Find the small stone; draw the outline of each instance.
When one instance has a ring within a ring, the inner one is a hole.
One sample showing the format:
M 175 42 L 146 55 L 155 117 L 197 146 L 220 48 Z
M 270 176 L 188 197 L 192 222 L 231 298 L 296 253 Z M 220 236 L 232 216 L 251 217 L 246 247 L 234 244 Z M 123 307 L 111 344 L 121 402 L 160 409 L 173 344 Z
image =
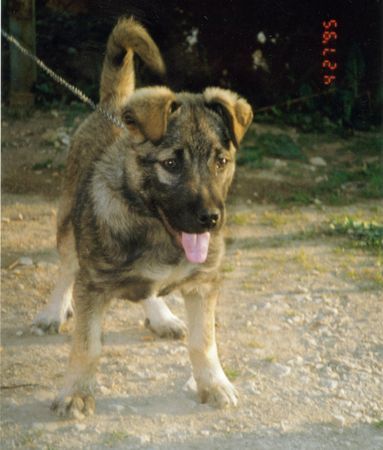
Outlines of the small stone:
M 323 380 L 323 382 L 321 383 L 323 387 L 325 387 L 331 390 L 335 390 L 338 386 L 338 382 L 336 380 L 330 379 L 326 379 L 328 380 Z
M 140 443 L 143 444 L 149 443 L 151 440 L 150 436 L 148 435 L 143 435 L 139 437 Z
M 104 395 L 108 395 L 110 393 L 110 389 L 103 385 L 101 385 L 100 388 L 100 392 Z
M 321 157 L 311 157 L 309 161 L 311 165 L 318 167 L 326 167 L 327 165 L 326 161 Z
M 48 268 L 50 265 L 51 264 L 45 261 L 39 261 L 40 262 L 37 262 L 36 266 L 39 268 L 43 268 L 41 269 Z
M 43 330 L 41 328 L 34 326 L 32 326 L 31 329 L 31 333 L 34 335 L 39 336 L 43 336 L 45 334 Z
M 274 363 L 272 366 L 272 370 L 273 374 L 279 377 L 284 377 L 289 375 L 291 371 L 291 368 L 278 363 Z
M 202 430 L 201 433 L 202 436 L 208 437 L 210 434 L 211 433 L 207 430 Z
M 83 431 L 88 427 L 84 424 L 82 424 L 78 423 L 80 424 L 75 424 L 74 427 L 77 431 Z
M 297 290 L 299 293 L 303 293 L 305 294 L 309 292 L 309 289 L 307 287 L 300 285 L 297 286 Z
M 117 413 L 121 413 L 125 408 L 124 405 L 118 404 L 114 404 L 110 406 L 110 409 L 112 409 L 116 411 Z
M 345 418 L 341 415 L 334 415 L 333 417 L 333 421 L 335 425 L 343 427 L 345 424 Z
M 16 333 L 16 337 L 17 336 L 19 337 L 23 335 L 23 331 L 22 330 L 18 330 Z
M 195 380 L 193 376 L 192 375 L 184 385 L 182 389 L 185 392 L 191 392 L 196 393 L 197 391 L 197 385 Z
M 33 265 L 33 261 L 32 258 L 26 256 L 18 258 L 18 262 L 19 264 L 25 266 L 31 266 Z

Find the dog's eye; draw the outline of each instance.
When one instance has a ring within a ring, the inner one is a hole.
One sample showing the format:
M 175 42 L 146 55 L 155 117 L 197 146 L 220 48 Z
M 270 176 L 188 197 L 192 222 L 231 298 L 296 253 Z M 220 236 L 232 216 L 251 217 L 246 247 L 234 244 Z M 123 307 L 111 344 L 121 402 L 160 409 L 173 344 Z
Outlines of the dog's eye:
M 175 172 L 179 170 L 180 165 L 177 159 L 175 158 L 171 158 L 161 162 L 162 166 L 167 170 L 171 172 Z
M 228 159 L 224 157 L 220 156 L 216 158 L 216 167 L 217 169 L 221 169 L 225 167 L 228 162 Z

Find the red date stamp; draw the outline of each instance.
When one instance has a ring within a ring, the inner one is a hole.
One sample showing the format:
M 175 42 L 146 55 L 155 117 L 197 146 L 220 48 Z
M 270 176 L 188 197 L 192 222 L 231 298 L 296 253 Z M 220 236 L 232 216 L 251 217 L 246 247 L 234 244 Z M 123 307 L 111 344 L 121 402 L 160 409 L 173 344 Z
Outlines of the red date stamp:
M 332 19 L 327 21 L 323 21 L 322 46 L 323 44 L 322 55 L 323 59 L 322 61 L 323 77 L 323 81 L 324 85 L 328 86 L 332 84 L 336 79 L 336 70 L 338 66 L 336 59 L 336 44 L 338 37 L 338 23 L 336 19 Z

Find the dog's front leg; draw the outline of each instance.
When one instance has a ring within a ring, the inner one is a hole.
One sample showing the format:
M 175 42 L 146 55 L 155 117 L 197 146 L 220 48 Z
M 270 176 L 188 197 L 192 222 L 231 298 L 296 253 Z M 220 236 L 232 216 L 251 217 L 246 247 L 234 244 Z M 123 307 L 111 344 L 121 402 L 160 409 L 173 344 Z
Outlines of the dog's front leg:
M 82 418 L 87 415 L 93 415 L 95 408 L 95 402 L 92 394 L 95 382 L 95 374 L 101 351 L 102 315 L 108 303 L 103 294 L 90 289 L 79 274 L 76 279 L 73 292 L 75 312 L 75 326 L 68 370 L 64 380 L 64 387 L 52 404 L 51 409 L 61 416 L 78 418 Z
M 193 370 L 193 374 L 197 384 L 198 393 L 203 403 L 208 401 L 222 407 L 233 405 L 237 405 L 237 394 L 235 389 L 226 376 L 220 363 L 217 350 L 215 335 L 215 310 L 218 294 L 218 289 L 210 286 L 203 286 L 195 290 L 187 292 L 183 292 L 187 314 L 189 333 L 189 352 Z

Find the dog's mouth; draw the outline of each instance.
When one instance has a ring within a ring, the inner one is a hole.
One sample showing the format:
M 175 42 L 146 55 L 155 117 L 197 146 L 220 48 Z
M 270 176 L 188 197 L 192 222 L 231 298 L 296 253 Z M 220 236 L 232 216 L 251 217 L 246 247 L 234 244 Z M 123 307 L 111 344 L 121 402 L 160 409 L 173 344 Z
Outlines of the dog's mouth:
M 191 233 L 181 232 L 174 229 L 170 224 L 162 210 L 158 207 L 158 211 L 165 228 L 169 233 L 177 242 L 182 248 L 188 261 L 192 263 L 199 264 L 203 263 L 206 261 L 208 254 L 210 238 L 210 232 L 198 233 Z

